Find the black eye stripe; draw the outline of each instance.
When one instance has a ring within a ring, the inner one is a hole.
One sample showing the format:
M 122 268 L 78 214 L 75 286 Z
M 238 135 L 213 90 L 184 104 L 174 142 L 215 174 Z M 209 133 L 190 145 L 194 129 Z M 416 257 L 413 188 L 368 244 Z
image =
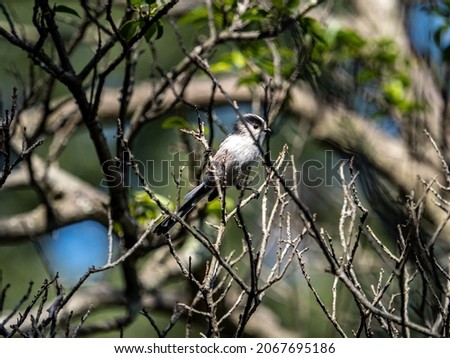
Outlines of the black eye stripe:
M 248 116 L 244 116 L 245 121 L 250 124 L 254 126 L 255 125 L 262 126 L 264 125 L 264 121 L 260 118 L 255 116 L 249 115 Z

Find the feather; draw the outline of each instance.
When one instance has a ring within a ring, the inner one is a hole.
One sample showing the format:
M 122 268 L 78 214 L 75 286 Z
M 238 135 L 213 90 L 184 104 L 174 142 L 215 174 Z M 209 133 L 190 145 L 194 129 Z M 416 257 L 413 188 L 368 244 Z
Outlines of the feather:
M 217 185 L 231 186 L 235 186 L 239 189 L 246 185 L 246 180 L 251 168 L 254 164 L 260 153 L 258 145 L 263 142 L 266 132 L 270 131 L 267 127 L 266 122 L 260 117 L 254 114 L 245 114 L 237 119 L 232 132 L 225 139 L 221 144 L 217 152 L 209 165 L 205 181 L 186 194 L 184 202 L 181 206 L 174 214 L 181 218 L 183 218 L 191 212 L 202 198 L 208 195 L 208 201 L 212 200 L 218 196 L 218 190 Z M 157 235 L 165 234 L 176 224 L 177 220 L 174 216 L 169 216 L 159 223 L 154 230 Z
M 175 213 L 179 217 L 183 218 L 187 215 L 193 210 L 200 200 L 212 191 L 212 188 L 206 186 L 206 182 L 203 182 L 188 193 L 186 194 L 184 202 L 181 206 Z M 165 219 L 155 227 L 154 232 L 158 235 L 165 234 L 178 222 L 173 216 L 169 216 Z

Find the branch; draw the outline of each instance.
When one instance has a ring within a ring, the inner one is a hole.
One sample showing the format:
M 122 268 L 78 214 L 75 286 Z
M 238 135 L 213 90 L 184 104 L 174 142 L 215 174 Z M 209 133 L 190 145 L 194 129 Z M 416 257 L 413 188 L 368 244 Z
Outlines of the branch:
M 0 219 L 0 245 L 5 244 L 17 243 L 30 240 L 58 228 L 80 221 L 90 219 L 98 221 L 107 225 L 108 221 L 107 217 L 106 206 L 108 200 L 106 195 L 94 188 L 77 177 L 59 168 L 55 165 L 52 165 L 47 169 L 45 164 L 38 157 L 34 156 L 30 159 L 35 179 L 45 183 L 47 188 L 51 188 L 52 195 L 55 199 L 51 201 L 52 209 L 55 214 L 54 221 L 50 222 L 47 219 L 47 209 L 43 204 L 28 212 Z M 17 180 L 22 184 L 30 184 L 30 179 L 28 171 L 24 168 L 20 168 L 13 172 L 10 179 Z M 19 181 L 17 177 L 21 178 Z

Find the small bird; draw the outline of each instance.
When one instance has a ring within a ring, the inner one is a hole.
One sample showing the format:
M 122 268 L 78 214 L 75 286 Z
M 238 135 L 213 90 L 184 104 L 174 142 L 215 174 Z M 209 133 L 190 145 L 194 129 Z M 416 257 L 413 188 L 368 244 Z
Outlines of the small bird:
M 245 114 L 237 118 L 232 131 L 224 140 L 220 145 L 218 150 L 209 164 L 205 180 L 184 196 L 184 202 L 175 213 L 177 215 L 182 218 L 192 211 L 201 199 L 208 195 L 208 202 L 214 199 L 219 195 L 218 187 L 229 187 L 234 186 L 239 190 L 245 187 L 247 178 L 253 165 L 259 156 L 260 152 L 258 144 L 261 145 L 266 135 L 270 131 L 265 120 L 256 114 Z M 166 234 L 176 224 L 177 220 L 170 215 L 154 228 L 154 233 L 158 235 Z

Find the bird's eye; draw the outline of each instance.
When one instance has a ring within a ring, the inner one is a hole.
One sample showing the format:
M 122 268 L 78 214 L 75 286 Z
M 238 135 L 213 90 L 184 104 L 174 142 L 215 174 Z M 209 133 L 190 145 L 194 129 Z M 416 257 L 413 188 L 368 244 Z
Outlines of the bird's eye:
M 254 124 L 253 127 L 254 129 L 258 129 L 259 127 L 259 125 L 258 124 Z

